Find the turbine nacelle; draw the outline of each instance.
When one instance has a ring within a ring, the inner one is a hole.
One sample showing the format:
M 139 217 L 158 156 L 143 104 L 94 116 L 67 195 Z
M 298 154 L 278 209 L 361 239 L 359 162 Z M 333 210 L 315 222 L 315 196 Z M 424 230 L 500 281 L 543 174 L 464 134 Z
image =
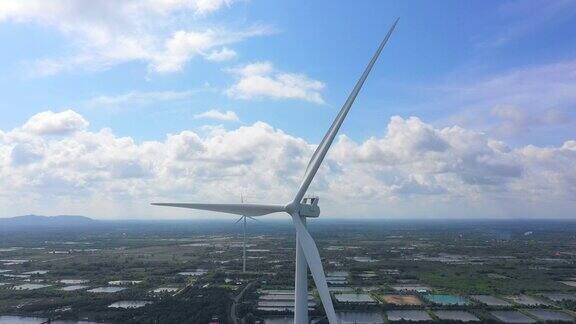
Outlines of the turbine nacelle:
M 318 205 L 319 199 L 320 198 L 316 196 L 312 196 L 310 197 L 305 197 L 300 204 L 300 207 L 299 212 L 300 216 L 317 218 L 320 214 L 320 209 Z
M 303 198 L 301 203 L 297 203 L 291 202 L 284 206 L 282 211 L 283 211 L 291 215 L 298 214 L 299 216 L 317 218 L 320 214 L 320 209 L 318 205 L 319 197 L 315 196 L 309 196 Z

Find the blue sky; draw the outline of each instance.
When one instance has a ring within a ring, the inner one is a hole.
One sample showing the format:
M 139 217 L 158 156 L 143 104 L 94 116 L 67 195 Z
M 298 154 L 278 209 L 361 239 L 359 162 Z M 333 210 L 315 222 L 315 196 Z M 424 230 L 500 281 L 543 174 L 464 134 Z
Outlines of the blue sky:
M 502 185 L 483 186 L 478 179 L 500 183 L 483 168 L 456 167 L 455 176 L 465 183 L 474 178 L 467 199 L 453 193 L 464 189 L 442 180 L 446 173 L 407 169 L 405 161 L 394 166 L 370 158 L 376 171 L 367 178 L 381 180 L 372 187 L 360 183 L 355 190 L 366 191 L 366 214 L 377 215 L 379 198 L 400 201 L 396 217 L 408 214 L 427 216 L 426 208 L 409 207 L 416 198 L 449 200 L 431 216 L 456 215 L 462 203 L 498 199 L 503 206 L 515 204 L 520 188 L 534 194 L 551 186 L 559 192 L 556 216 L 562 217 L 573 204 L 574 177 L 572 143 L 576 136 L 576 33 L 576 1 L 358 1 L 235 1 L 231 0 L 114 2 L 110 1 L 5 1 L 0 4 L 0 41 L 4 44 L 0 56 L 0 87 L 2 91 L 0 129 L 4 135 L 5 173 L 21 173 L 21 179 L 0 178 L 24 191 L 38 185 L 32 211 L 12 203 L 9 212 L 89 213 L 117 217 L 118 187 L 98 187 L 107 180 L 134 191 L 129 200 L 135 205 L 148 198 L 170 198 L 177 187 L 152 193 L 143 189 L 145 185 L 159 185 L 148 180 L 123 182 L 111 175 L 105 181 L 90 173 L 73 176 L 52 160 L 56 158 L 51 145 L 64 145 L 70 136 L 77 141 L 82 133 L 96 134 L 109 128 L 115 141 L 129 137 L 137 151 L 145 150 L 145 141 L 168 143 L 170 135 L 192 132 L 206 144 L 228 134 L 231 142 L 244 142 L 234 132 L 264 122 L 276 137 L 286 134 L 311 146 L 318 143 L 367 62 L 394 19 L 400 16 L 400 23 L 340 132 L 356 146 L 359 156 L 353 163 L 361 163 L 372 142 L 391 140 L 381 145 L 392 145 L 391 117 L 399 115 L 407 132 L 429 132 L 446 136 L 446 129 L 457 127 L 507 147 L 503 152 L 491 152 L 490 158 L 507 160 L 488 163 L 487 170 L 495 164 L 505 165 Z M 532 158 L 518 166 L 518 179 L 506 173 L 511 162 L 519 157 L 501 156 L 505 150 L 526 155 L 529 148 L 560 150 L 561 160 L 535 166 Z M 60 194 L 55 198 L 45 197 L 46 186 L 43 181 L 23 170 L 27 168 L 58 179 Z M 477 215 L 512 216 L 534 209 L 533 205 L 517 209 L 478 210 Z M 12 170 L 23 137 L 28 148 L 23 160 L 41 164 Z M 94 206 L 87 208 L 62 202 L 62 197 L 73 201 L 80 186 Z M 255 196 L 265 199 L 258 188 L 245 189 L 241 174 L 236 187 L 226 189 L 229 196 L 244 190 L 260 192 Z M 516 180 L 535 181 L 527 175 L 545 178 L 546 183 L 536 189 Z M 189 182 L 181 188 L 198 190 L 202 181 L 189 174 Z M 319 192 L 334 193 L 334 184 L 327 180 L 316 187 Z M 146 178 L 162 181 L 156 160 Z M 213 175 L 212 179 L 220 177 L 211 188 L 220 192 L 225 175 Z M 297 182 L 298 174 L 279 173 L 273 176 Z M 272 197 L 282 200 L 290 191 L 289 186 L 280 189 Z M 463 152 L 447 154 L 446 158 L 465 160 L 470 157 Z M 334 166 L 334 172 L 342 179 L 355 176 Z M 152 217 L 156 212 L 139 207 L 138 214 Z M 219 198 L 208 192 L 198 192 L 199 197 L 211 199 Z M 30 119 L 35 115 L 50 110 L 56 114 Z M 27 130 L 39 138 L 18 135 Z M 550 209 L 536 201 L 540 211 Z M 410 117 L 418 117 L 418 122 L 408 123 Z M 132 163 L 145 158 L 134 155 Z M 301 159 L 305 161 L 308 151 L 303 150 Z M 478 152 L 477 162 L 486 158 Z M 257 155 L 241 161 L 255 161 Z M 554 177 L 570 179 L 562 183 Z M 75 114 L 57 115 L 70 110 Z M 345 163 L 335 158 L 334 165 Z
M 32 23 L 5 21 L 0 30 L 0 37 L 5 47 L 0 56 L 4 63 L 0 84 L 4 90 L 2 105 L 3 116 L 0 127 L 10 129 L 22 124 L 34 113 L 49 108 L 55 110 L 71 107 L 87 116 L 95 128 L 111 127 L 119 134 L 142 139 L 156 138 L 203 124 L 190 116 L 212 108 L 233 109 L 248 123 L 260 120 L 317 142 L 325 129 L 313 126 L 321 122 L 325 126 L 344 100 L 370 55 L 395 17 L 402 18 L 397 32 L 357 104 L 363 112 L 353 114 L 345 127 L 346 134 L 361 139 L 378 133 L 391 115 L 418 116 L 430 122 L 437 122 L 459 108 L 434 104 L 439 96 L 430 89 L 451 79 L 479 79 L 512 70 L 569 59 L 574 56 L 576 35 L 568 32 L 574 28 L 574 5 L 568 3 L 544 21 L 534 18 L 539 15 L 538 7 L 560 7 L 559 3 L 480 1 L 463 4 L 457 1 L 445 2 L 441 9 L 435 3 L 398 1 L 394 2 L 368 1 L 353 5 L 345 5 L 330 1 L 297 1 L 279 2 L 251 1 L 233 5 L 191 24 L 211 26 L 251 26 L 257 24 L 270 27 L 270 35 L 255 37 L 235 46 L 239 57 L 221 64 L 208 64 L 202 59 L 193 59 L 179 71 L 160 75 L 149 72 L 145 62 L 128 62 L 97 72 L 72 71 L 44 77 L 32 76 L 26 67 L 31 61 L 62 56 L 74 50 L 68 38 L 52 28 Z M 84 107 L 86 101 L 99 96 L 113 96 L 134 92 L 199 90 L 207 83 L 216 88 L 224 88 L 231 83 L 230 76 L 223 69 L 247 62 L 272 61 L 278 69 L 305 74 L 326 84 L 323 96 L 327 104 L 319 106 L 308 102 L 271 100 L 241 101 L 231 99 L 218 93 L 199 93 L 181 102 L 153 104 L 148 107 Z M 550 138 L 541 144 L 558 144 L 567 138 Z M 165 108 L 179 111 L 162 115 L 161 122 L 154 122 Z M 142 113 L 133 114 L 136 108 Z

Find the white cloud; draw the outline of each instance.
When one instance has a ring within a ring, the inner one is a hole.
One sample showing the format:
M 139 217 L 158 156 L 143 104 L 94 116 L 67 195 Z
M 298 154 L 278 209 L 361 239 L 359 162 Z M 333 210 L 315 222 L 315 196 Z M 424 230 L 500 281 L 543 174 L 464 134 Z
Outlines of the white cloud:
M 480 78 L 476 74 L 473 81 L 462 80 L 440 87 L 439 90 L 450 91 L 471 105 L 488 107 L 489 108 L 501 105 L 510 105 L 545 108 L 564 106 L 576 102 L 576 61 L 566 61 L 558 63 L 532 66 L 510 70 L 505 72 Z
M 145 92 L 133 91 L 115 96 L 104 95 L 95 97 L 85 102 L 85 105 L 89 107 L 117 107 L 131 105 L 136 105 L 141 106 L 146 105 L 150 105 L 155 103 L 171 101 L 180 101 L 188 99 L 194 95 L 195 91 L 159 91 Z
M 303 74 L 288 73 L 276 71 L 270 62 L 256 62 L 242 67 L 231 70 L 238 78 L 237 82 L 226 91 L 230 96 L 241 99 L 256 99 L 261 98 L 284 99 L 295 99 L 307 101 L 318 104 L 324 103 L 321 93 L 325 86 L 323 82 L 311 79 L 307 76 Z
M 152 57 L 152 68 L 158 72 L 170 72 L 179 71 L 187 61 L 197 55 L 203 56 L 210 60 L 215 61 L 222 60 L 230 57 L 232 51 L 224 48 L 219 52 L 209 51 L 213 48 L 228 44 L 236 43 L 246 38 L 264 34 L 269 32 L 267 28 L 259 27 L 255 27 L 244 31 L 230 31 L 209 29 L 202 32 L 194 32 L 181 30 L 174 33 L 172 37 L 166 40 L 163 51 L 157 54 Z
M 209 119 L 213 119 L 223 121 L 239 121 L 239 117 L 237 115 L 234 111 L 227 111 L 223 112 L 213 109 L 212 109 L 196 115 L 194 117 L 198 119 L 203 119 L 201 118 Z
M 465 127 L 485 130 L 497 137 L 516 140 L 525 143 L 536 141 L 544 135 L 556 134 L 561 139 L 573 136 L 573 130 L 576 125 L 576 114 L 573 108 L 576 104 L 576 61 L 565 61 L 556 63 L 524 67 L 486 76 L 452 77 L 451 81 L 439 86 L 429 88 L 432 95 L 421 106 L 430 109 L 430 102 L 435 102 L 436 108 L 449 113 L 440 123 L 446 125 L 458 124 Z
M 198 0 L 196 1 L 195 2 L 195 12 L 198 14 L 202 15 L 210 13 L 218 10 L 224 6 L 225 5 L 229 6 L 236 1 L 232 0 Z
M 491 111 L 491 114 L 497 118 L 497 123 L 494 128 L 496 134 L 513 135 L 530 131 L 535 128 L 550 126 L 556 126 L 573 122 L 573 118 L 567 113 L 559 109 L 552 108 L 544 109 L 538 112 L 532 113 L 526 109 L 522 109 L 516 106 L 507 105 L 495 106 Z
M 41 160 L 43 157 L 43 148 L 34 145 L 30 143 L 19 143 L 14 146 L 11 151 L 10 158 L 13 165 L 24 165 L 32 163 Z
M 224 47 L 220 50 L 213 50 L 207 57 L 208 60 L 215 61 L 224 61 L 232 59 L 236 57 L 237 53 L 233 50 L 230 49 L 226 47 Z
M 79 114 L 72 110 L 67 110 L 62 112 L 57 113 L 50 111 L 41 112 L 33 116 L 24 124 L 23 129 L 29 132 L 39 135 L 61 135 L 70 133 L 76 131 L 82 130 L 88 127 L 89 123 Z
M 270 33 L 270 28 L 262 26 L 223 28 L 204 28 L 199 21 L 203 21 L 208 14 L 232 5 L 235 1 L 229 0 L 138 0 L 115 1 L 99 0 L 94 1 L 72 0 L 53 0 L 49 1 L 37 0 L 8 0 L 0 2 L 0 23 L 7 21 L 24 24 L 34 23 L 53 28 L 72 41 L 75 52 L 71 55 L 54 58 L 40 58 L 32 65 L 33 73 L 40 75 L 49 75 L 65 71 L 106 69 L 114 65 L 132 61 L 146 62 L 150 70 L 157 72 L 170 72 L 179 71 L 192 58 L 198 56 L 213 60 L 221 60 L 232 57 L 233 50 L 224 47 L 241 41 L 247 38 Z
M 23 128 L 0 132 L 0 201 L 5 215 L 34 212 L 86 214 L 103 217 L 190 215 L 190 211 L 149 207 L 150 201 L 201 201 L 218 202 L 235 201 L 239 192 L 251 192 L 256 201 L 285 203 L 292 197 L 315 145 L 260 122 L 233 130 L 218 129 L 203 135 L 190 131 L 169 135 L 162 141 L 135 142 L 132 138 L 115 136 L 109 128 L 95 132 L 80 130 L 63 137 L 43 136 Z M 576 204 L 576 141 L 567 141 L 558 147 L 542 147 L 528 145 L 514 149 L 479 132 L 456 127 L 436 128 L 414 117 L 406 119 L 393 116 L 383 137 L 375 137 L 358 143 L 343 135 L 336 141 L 310 190 L 320 195 L 324 217 L 338 216 L 423 217 L 431 216 L 452 217 L 572 217 Z

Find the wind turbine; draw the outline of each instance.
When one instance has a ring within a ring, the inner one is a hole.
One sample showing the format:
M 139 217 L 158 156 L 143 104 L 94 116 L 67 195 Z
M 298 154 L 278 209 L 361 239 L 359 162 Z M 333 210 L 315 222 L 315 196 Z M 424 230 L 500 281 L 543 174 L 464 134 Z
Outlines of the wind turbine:
M 306 227 L 306 218 L 311 217 L 315 218 L 319 216 L 318 198 L 303 198 L 328 151 L 352 105 L 384 47 L 389 39 L 396 26 L 398 19 L 396 19 L 375 53 L 321 142 L 313 154 L 306 169 L 303 179 L 292 201 L 284 205 L 248 204 L 215 204 L 193 203 L 153 203 L 152 205 L 177 207 L 211 211 L 247 216 L 261 216 L 273 213 L 282 212 L 289 214 L 292 218 L 296 233 L 295 297 L 294 323 L 299 324 L 308 323 L 308 291 L 307 264 L 310 269 L 314 281 L 330 324 L 339 323 L 336 315 L 328 288 L 319 252 L 315 243 Z
M 249 218 L 256 221 L 256 219 L 250 216 L 244 215 L 243 215 L 234 223 L 236 224 L 240 222 L 241 221 L 243 221 L 243 261 L 242 272 L 245 273 L 246 271 L 246 230 L 247 218 Z M 244 201 L 243 195 L 241 195 L 241 202 L 243 205 Z

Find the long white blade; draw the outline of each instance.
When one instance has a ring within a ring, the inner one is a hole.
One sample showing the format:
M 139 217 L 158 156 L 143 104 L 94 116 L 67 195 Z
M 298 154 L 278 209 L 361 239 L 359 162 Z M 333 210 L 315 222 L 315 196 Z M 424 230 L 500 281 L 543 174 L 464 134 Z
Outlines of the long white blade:
M 260 216 L 272 213 L 285 211 L 285 207 L 281 205 L 271 205 L 249 204 L 210 204 L 188 203 L 152 203 L 152 205 L 185 208 L 218 212 L 248 216 Z
M 292 203 L 300 203 L 321 164 L 337 133 L 363 85 L 379 56 L 395 28 L 398 21 L 398 18 L 392 26 L 369 63 L 347 99 L 333 123 L 318 147 L 315 151 L 308 165 L 302 182 Z
M 263 223 L 263 222 L 253 217 L 249 216 L 246 217 L 257 222 L 262 223 Z
M 303 251 L 312 275 L 330 324 L 338 324 L 338 319 L 335 312 L 330 294 L 328 288 L 326 279 L 321 260 L 316 244 L 304 225 L 298 214 L 291 214 L 292 217 L 296 231 L 297 231 L 298 239 Z

